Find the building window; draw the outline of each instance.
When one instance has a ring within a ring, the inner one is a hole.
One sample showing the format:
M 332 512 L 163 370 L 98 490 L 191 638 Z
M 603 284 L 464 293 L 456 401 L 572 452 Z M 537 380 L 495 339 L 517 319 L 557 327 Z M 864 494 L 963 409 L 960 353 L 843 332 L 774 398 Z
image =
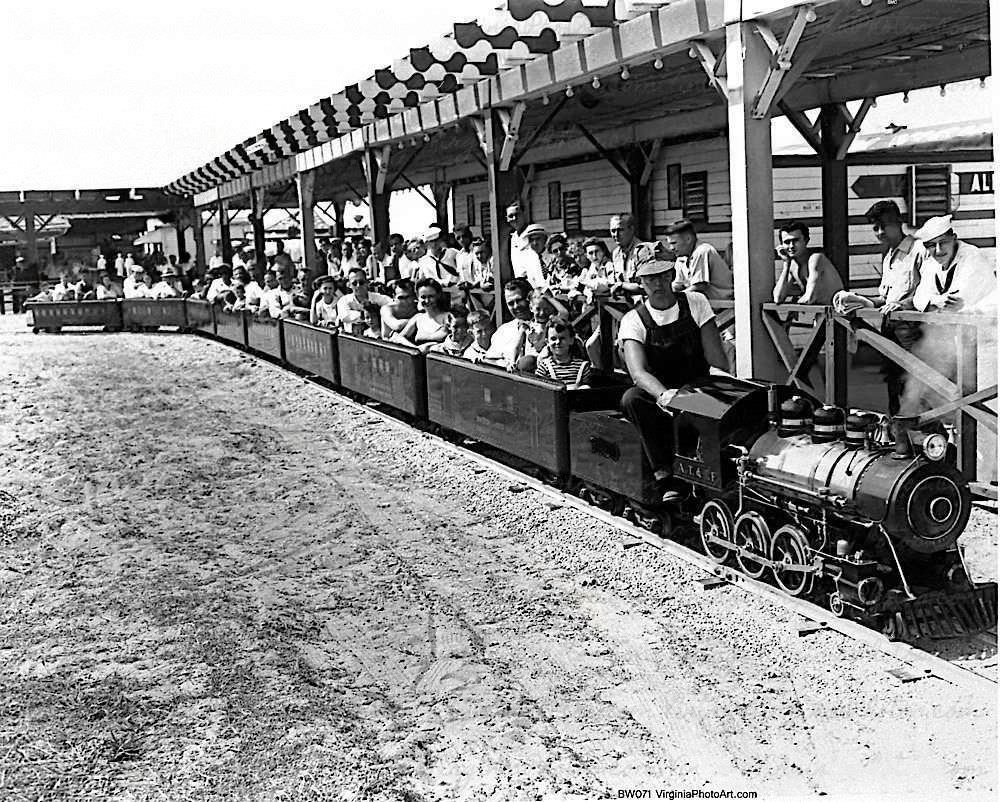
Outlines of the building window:
M 581 190 L 574 190 L 562 193 L 562 206 L 563 228 L 565 233 L 570 234 L 576 234 L 582 231 Z
M 667 165 L 667 209 L 682 209 L 682 165 L 678 163 Z
M 683 216 L 695 223 L 703 223 L 708 222 L 708 207 L 707 174 L 706 170 L 684 174 L 682 178 Z
M 555 181 L 548 183 L 548 219 L 552 220 L 562 218 L 562 205 L 561 182 Z
M 466 225 L 473 226 L 476 224 L 476 213 L 475 197 L 472 193 L 466 196 Z
M 949 165 L 912 165 L 907 168 L 909 221 L 911 226 L 921 226 L 929 217 L 947 215 L 950 211 L 951 174 Z

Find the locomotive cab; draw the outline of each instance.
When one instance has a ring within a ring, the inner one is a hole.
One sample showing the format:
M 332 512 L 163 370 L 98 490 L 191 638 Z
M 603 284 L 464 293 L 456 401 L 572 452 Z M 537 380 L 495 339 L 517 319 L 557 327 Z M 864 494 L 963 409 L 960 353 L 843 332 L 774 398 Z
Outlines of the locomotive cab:
M 675 458 L 674 469 L 677 476 L 694 484 L 720 491 L 731 485 L 737 477 L 734 446 L 745 449 L 768 428 L 768 391 L 765 385 L 722 376 L 709 376 L 682 387 L 669 404 L 673 419 Z

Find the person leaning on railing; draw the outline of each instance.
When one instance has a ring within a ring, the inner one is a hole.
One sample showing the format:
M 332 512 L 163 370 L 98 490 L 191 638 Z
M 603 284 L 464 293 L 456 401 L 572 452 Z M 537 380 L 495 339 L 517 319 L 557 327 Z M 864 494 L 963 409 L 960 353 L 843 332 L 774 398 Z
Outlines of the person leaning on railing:
M 993 266 L 979 248 L 958 239 L 952 228 L 951 215 L 930 218 L 913 236 L 921 240 L 931 258 L 927 260 L 913 296 L 913 307 L 919 311 L 944 311 L 955 312 L 973 308 L 996 293 L 997 281 Z
M 882 261 L 882 277 L 876 298 L 870 299 L 845 290 L 837 293 L 833 299 L 834 310 L 843 314 L 849 314 L 862 308 L 877 308 L 883 313 L 882 334 L 908 351 L 912 351 L 922 336 L 919 323 L 892 320 L 887 316 L 895 311 L 914 309 L 913 297 L 926 261 L 930 259 L 924 246 L 915 236 L 905 234 L 902 227 L 902 215 L 897 204 L 889 199 L 872 204 L 865 216 L 872 226 L 876 239 L 887 249 Z M 887 386 L 889 414 L 898 414 L 904 386 L 904 369 L 893 360 L 884 357 L 883 368 Z

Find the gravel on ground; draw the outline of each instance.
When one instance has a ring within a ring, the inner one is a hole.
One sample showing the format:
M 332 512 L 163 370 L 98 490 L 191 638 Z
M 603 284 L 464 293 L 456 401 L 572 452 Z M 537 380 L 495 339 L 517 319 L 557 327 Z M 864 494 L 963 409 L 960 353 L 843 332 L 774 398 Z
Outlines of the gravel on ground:
M 646 546 L 627 548 L 616 530 L 444 449 L 430 436 L 383 421 L 286 371 L 202 338 L 166 334 L 69 334 L 32 336 L 6 317 L 0 330 L 0 797 L 38 799 L 270 799 L 424 800 L 617 799 L 630 790 L 756 791 L 760 798 L 993 799 L 996 791 L 996 699 L 931 678 L 904 684 L 887 673 L 898 661 L 827 630 L 800 638 L 797 615 L 729 586 L 702 591 L 697 570 Z M 977 510 L 970 540 L 977 569 L 995 578 L 995 515 Z

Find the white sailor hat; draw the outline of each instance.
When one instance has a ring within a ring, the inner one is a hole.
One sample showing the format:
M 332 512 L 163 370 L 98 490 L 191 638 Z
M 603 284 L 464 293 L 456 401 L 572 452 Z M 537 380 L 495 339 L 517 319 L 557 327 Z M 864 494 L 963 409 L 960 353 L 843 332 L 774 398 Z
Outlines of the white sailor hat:
M 943 236 L 952 231 L 952 216 L 950 215 L 931 217 L 924 224 L 913 236 L 925 243 Z
M 437 239 L 441 237 L 441 229 L 435 226 L 432 226 L 423 233 L 420 238 L 425 244 Z
M 547 236 L 547 231 L 542 225 L 535 223 L 531 223 L 522 231 L 521 235 L 522 239 L 527 240 L 533 236 Z

